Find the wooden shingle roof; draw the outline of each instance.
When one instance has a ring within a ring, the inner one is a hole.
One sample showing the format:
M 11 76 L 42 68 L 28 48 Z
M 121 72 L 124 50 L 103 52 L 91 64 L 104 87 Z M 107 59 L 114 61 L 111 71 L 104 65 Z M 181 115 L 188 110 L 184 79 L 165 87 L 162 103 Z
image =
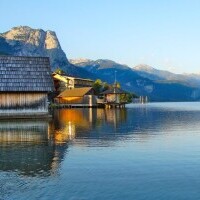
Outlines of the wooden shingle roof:
M 58 98 L 67 97 L 81 97 L 85 95 L 90 92 L 93 88 L 91 87 L 84 87 L 82 88 L 78 88 L 70 89 L 70 90 L 68 89 L 64 91 L 59 95 L 57 96 Z
M 127 92 L 119 88 L 115 87 L 113 88 L 112 88 L 101 93 L 102 94 L 127 94 Z
M 54 90 L 53 81 L 51 75 L 50 65 L 49 58 L 45 57 L 32 57 L 10 56 L 0 56 L 0 92 L 26 92 L 24 91 L 34 92 L 38 91 L 39 92 L 49 92 Z

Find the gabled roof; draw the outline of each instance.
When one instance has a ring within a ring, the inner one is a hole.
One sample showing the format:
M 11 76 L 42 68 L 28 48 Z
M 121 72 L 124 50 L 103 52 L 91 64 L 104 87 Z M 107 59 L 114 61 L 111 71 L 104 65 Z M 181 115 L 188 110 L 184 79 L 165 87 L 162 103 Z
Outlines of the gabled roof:
M 119 88 L 115 87 L 114 88 L 107 90 L 101 93 L 102 94 L 127 94 L 127 92 Z
M 81 97 L 85 95 L 92 90 L 92 87 L 82 87 L 84 88 L 80 88 L 68 89 L 64 91 L 59 95 L 57 96 L 58 98 L 67 97 Z
M 50 67 L 49 58 L 45 57 L 38 57 L 4 56 L 0 56 L 0 92 L 9 92 L 7 91 L 14 92 L 21 92 L 25 91 L 34 92 L 38 91 L 39 92 L 49 92 L 54 90 L 53 81 L 51 76 L 51 72 Z
M 67 82 L 67 79 L 80 80 L 92 82 L 95 82 L 93 80 L 89 79 L 75 77 L 69 76 L 65 74 L 59 74 L 55 72 L 53 72 L 52 75 L 55 79 L 57 79 L 61 81 Z

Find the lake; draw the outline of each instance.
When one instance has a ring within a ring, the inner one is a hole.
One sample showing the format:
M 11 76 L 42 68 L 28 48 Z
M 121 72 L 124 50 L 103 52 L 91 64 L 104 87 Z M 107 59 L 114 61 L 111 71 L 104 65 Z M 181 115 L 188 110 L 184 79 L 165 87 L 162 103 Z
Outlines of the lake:
M 20 120 L 0 121 L 0 200 L 33 200 L 38 199 L 47 200 L 51 199 L 72 200 L 119 200 L 124 199 L 129 200 L 165 200 L 174 199 L 179 200 L 200 199 L 199 187 L 200 183 L 200 103 L 151 103 L 147 104 L 130 104 L 124 109 L 68 109 L 54 110 L 52 120 Z

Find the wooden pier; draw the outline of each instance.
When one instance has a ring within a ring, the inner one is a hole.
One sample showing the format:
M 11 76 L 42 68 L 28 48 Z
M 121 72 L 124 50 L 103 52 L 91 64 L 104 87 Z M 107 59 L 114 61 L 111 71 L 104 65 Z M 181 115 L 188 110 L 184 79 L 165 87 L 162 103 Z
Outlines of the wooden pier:
M 105 103 L 104 106 L 106 108 L 125 108 L 125 103 Z
M 20 113 L 21 114 L 17 113 L 13 113 L 12 116 L 9 112 L 9 114 L 1 114 L 0 117 L 0 122 L 1 120 L 16 119 L 51 119 L 52 117 L 52 115 L 45 113 L 44 114 L 40 113 L 38 114 L 36 113 L 32 114 L 34 113 L 29 114 L 25 113 L 26 114 Z
M 53 108 L 102 108 L 103 106 L 104 105 L 96 104 L 91 104 L 93 105 L 87 104 L 54 104 L 50 107 Z
M 61 108 L 59 109 L 64 108 L 125 108 L 125 104 L 127 103 L 113 103 L 103 102 L 105 103 L 91 104 L 93 105 L 85 104 L 54 104 L 49 107 L 51 108 Z

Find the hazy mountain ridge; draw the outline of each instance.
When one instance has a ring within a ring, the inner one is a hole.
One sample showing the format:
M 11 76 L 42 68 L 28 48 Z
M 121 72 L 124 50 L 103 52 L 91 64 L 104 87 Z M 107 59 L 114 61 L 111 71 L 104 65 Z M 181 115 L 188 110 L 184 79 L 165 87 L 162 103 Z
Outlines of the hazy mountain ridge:
M 147 65 L 139 65 L 133 68 L 133 69 L 137 71 L 140 75 L 146 78 L 148 78 L 152 80 L 162 81 L 165 82 L 169 81 L 171 82 L 175 82 L 183 84 L 194 87 L 200 87 L 200 75 L 198 74 L 178 74 L 174 73 L 164 70 L 159 70 Z
M 79 59 L 69 59 L 69 61 L 70 63 L 75 65 L 77 64 L 81 65 L 79 64 L 84 63 L 92 61 L 91 59 L 81 58 L 77 58 Z
M 160 101 L 188 101 L 195 100 L 199 99 L 200 95 L 200 90 L 186 83 L 179 80 L 173 79 L 175 80 L 169 80 L 165 78 L 165 74 L 168 77 L 174 74 L 166 71 L 158 73 L 154 73 L 158 71 L 152 67 L 146 65 L 142 67 L 143 72 L 139 70 L 139 65 L 135 68 L 131 68 L 126 65 L 122 65 L 110 60 L 106 60 L 100 59 L 100 60 L 85 62 L 77 63 L 75 64 L 91 72 L 105 81 L 112 84 L 115 78 L 115 72 L 118 80 L 123 88 L 129 91 L 137 93 L 139 95 L 145 95 L 149 96 L 151 100 Z

